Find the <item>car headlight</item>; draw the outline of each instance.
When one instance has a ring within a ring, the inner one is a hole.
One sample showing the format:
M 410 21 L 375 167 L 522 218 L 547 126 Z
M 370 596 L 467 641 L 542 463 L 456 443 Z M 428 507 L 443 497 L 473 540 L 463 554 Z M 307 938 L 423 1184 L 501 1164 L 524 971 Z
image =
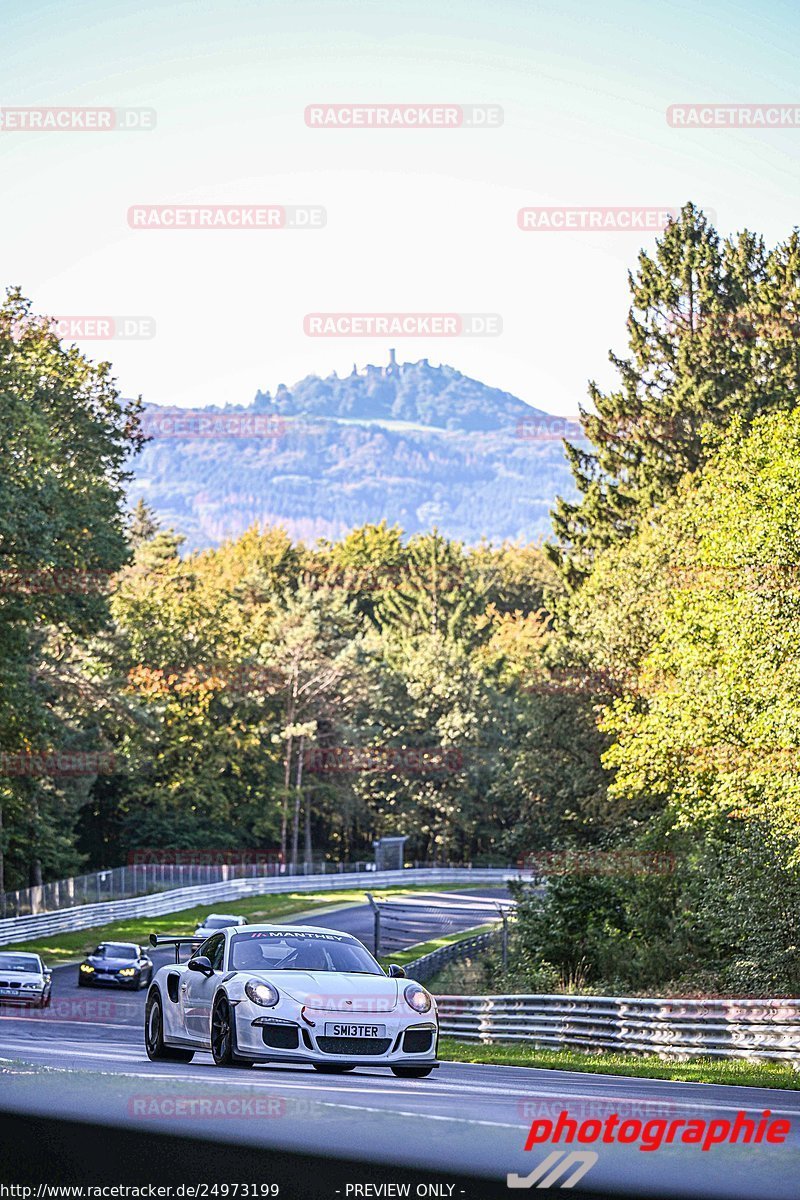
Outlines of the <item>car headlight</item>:
M 122 968 L 118 973 L 122 976 L 132 976 L 136 974 L 136 968 Z
M 28 989 L 40 990 L 44 987 L 43 983 L 37 982 L 23 982 L 21 987 Z
M 427 992 L 417 984 L 410 984 L 405 990 L 404 995 L 407 1004 L 418 1013 L 424 1013 L 430 1010 L 431 1006 L 431 998 Z
M 87 963 L 82 963 L 79 970 L 83 973 L 93 973 L 95 969 L 93 966 Z
M 277 1004 L 280 998 L 277 990 L 272 984 L 253 980 L 248 980 L 245 985 L 245 992 L 249 999 L 259 1006 L 267 1007 L 271 1007 Z

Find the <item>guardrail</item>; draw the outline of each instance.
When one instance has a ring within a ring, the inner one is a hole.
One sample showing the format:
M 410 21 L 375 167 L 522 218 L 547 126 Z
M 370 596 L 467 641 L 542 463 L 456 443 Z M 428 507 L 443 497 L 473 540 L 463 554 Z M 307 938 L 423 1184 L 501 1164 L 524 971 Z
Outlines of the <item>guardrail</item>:
M 363 887 L 366 877 L 364 872 L 331 875 L 287 876 L 276 878 L 251 878 L 161 892 L 129 899 L 75 907 L 51 913 L 0 920 L 0 946 L 29 941 L 59 933 L 93 928 L 122 919 L 162 915 L 201 905 L 207 905 L 252 895 L 340 889 L 352 885 Z M 521 876 L 517 869 L 423 868 L 368 873 L 370 887 L 416 883 L 496 883 Z
M 700 1055 L 718 1058 L 779 1060 L 800 1063 L 800 999 L 688 999 L 547 995 L 498 995 L 490 996 L 437 996 L 442 1033 L 461 1039 L 482 1042 L 525 1042 L 533 1046 L 657 1054 L 664 1059 L 684 1059 Z
M 500 898 L 435 895 L 423 898 L 399 897 L 376 900 L 369 891 L 365 893 L 374 913 L 374 951 L 377 957 L 412 943 L 428 940 L 430 936 L 430 923 L 427 919 L 432 915 L 439 917 L 473 918 L 470 928 L 501 921 L 505 931 L 507 918 L 516 910 L 516 901 Z
M 418 982 L 424 982 L 436 974 L 448 963 L 466 958 L 475 953 L 487 949 L 493 942 L 502 940 L 502 932 L 495 930 L 457 940 L 427 954 L 408 964 L 407 973 Z

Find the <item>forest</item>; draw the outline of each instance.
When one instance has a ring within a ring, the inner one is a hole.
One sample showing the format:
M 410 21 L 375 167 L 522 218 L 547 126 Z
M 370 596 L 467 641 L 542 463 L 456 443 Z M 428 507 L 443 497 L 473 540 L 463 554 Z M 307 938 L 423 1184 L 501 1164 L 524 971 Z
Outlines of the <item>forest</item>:
M 184 552 L 181 529 L 166 526 L 144 502 L 128 507 L 131 465 L 141 447 L 140 402 L 121 399 L 109 364 L 95 364 L 61 342 L 14 288 L 0 311 L 0 767 L 2 890 L 124 861 L 138 848 L 278 847 L 290 861 L 367 859 L 378 835 L 407 834 L 406 857 L 427 862 L 507 863 L 537 852 L 573 853 L 579 866 L 553 874 L 543 906 L 523 892 L 507 983 L 535 988 L 676 985 L 688 979 L 711 990 L 779 994 L 800 988 L 800 441 L 800 233 L 771 247 L 753 231 L 722 238 L 700 209 L 688 204 L 632 269 L 625 349 L 610 354 L 620 383 L 609 393 L 590 383 L 581 440 L 566 444 L 575 493 L 556 502 L 550 538 L 467 544 L 432 529 L 408 532 L 377 514 L 334 540 L 299 541 L 278 525 L 258 524 L 210 549 Z M 649 871 L 648 855 L 671 868 Z

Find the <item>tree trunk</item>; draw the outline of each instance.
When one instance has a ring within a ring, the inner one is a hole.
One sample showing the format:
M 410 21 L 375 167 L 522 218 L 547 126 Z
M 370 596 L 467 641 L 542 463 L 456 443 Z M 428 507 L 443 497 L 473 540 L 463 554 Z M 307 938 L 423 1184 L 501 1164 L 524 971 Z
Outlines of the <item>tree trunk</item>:
M 31 847 L 35 856 L 30 860 L 29 871 L 29 886 L 38 887 L 42 885 L 42 868 L 41 861 L 35 849 L 39 843 L 39 799 L 37 794 L 33 800 L 31 830 Z
M 288 812 L 289 794 L 291 779 L 291 762 L 293 746 L 293 737 L 291 733 L 287 736 L 287 742 L 284 763 L 284 794 L 282 800 L 281 823 L 281 848 L 282 862 L 286 862 L 288 823 Z M 290 728 L 294 720 L 295 710 L 295 694 L 296 680 L 292 681 L 292 689 L 287 703 L 286 718 L 286 727 Z
M 302 773 L 304 737 L 301 733 L 298 750 L 293 826 L 292 837 L 292 862 L 297 864 L 299 849 L 299 833 L 300 811 L 302 792 Z
M 306 795 L 305 802 L 305 836 L 304 859 L 307 868 L 310 868 L 312 859 L 311 820 L 311 789 L 309 788 Z
M 0 915 L 5 919 L 6 913 L 5 885 L 4 876 L 4 860 L 3 837 L 3 810 L 1 802 L 0 804 Z

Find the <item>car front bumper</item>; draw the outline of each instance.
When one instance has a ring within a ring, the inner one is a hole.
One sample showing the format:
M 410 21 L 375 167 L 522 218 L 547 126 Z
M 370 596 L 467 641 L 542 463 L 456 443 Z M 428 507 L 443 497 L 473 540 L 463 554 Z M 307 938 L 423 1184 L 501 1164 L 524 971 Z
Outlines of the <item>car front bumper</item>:
M 22 1005 L 39 1004 L 43 998 L 47 995 L 48 989 L 46 986 L 38 990 L 28 989 L 23 992 L 22 990 L 0 989 L 0 1005 L 11 1004 L 18 1004 Z
M 310 1015 L 315 1024 L 291 1014 L 273 1014 L 243 1000 L 234 1006 L 236 1044 L 237 1052 L 245 1057 L 260 1061 L 331 1064 L 358 1064 L 366 1066 L 432 1066 L 437 1065 L 438 1022 L 430 1013 L 413 1017 L 382 1014 L 371 1022 L 383 1026 L 383 1036 L 376 1038 L 363 1037 L 347 1038 L 325 1036 L 325 1025 L 353 1015 L 336 1012 Z
M 142 973 L 140 972 L 133 976 L 120 977 L 112 974 L 107 975 L 103 974 L 98 976 L 97 973 L 80 973 L 80 981 L 82 985 L 97 986 L 95 985 L 118 987 L 138 987 L 142 977 Z

